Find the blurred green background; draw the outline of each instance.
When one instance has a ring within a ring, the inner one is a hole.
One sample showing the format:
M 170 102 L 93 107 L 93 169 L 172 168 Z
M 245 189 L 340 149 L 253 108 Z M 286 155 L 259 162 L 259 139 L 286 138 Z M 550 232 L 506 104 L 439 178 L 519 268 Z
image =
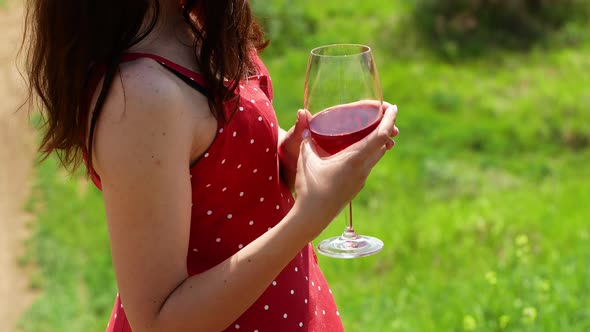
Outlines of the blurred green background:
M 386 100 L 399 105 L 397 146 L 374 170 L 365 188 L 354 202 L 357 230 L 382 238 L 387 246 L 379 255 L 356 260 L 319 259 L 335 295 L 347 331 L 590 331 L 590 113 L 590 66 L 589 3 L 585 0 L 492 1 L 488 0 L 415 0 L 311 1 L 268 0 L 251 1 L 272 42 L 263 55 L 273 77 L 276 110 L 283 129 L 293 124 L 296 110 L 301 107 L 304 76 L 309 49 L 320 45 L 340 42 L 368 44 L 373 47 Z M 33 262 L 41 268 L 32 276 L 31 285 L 44 291 L 20 322 L 25 331 L 104 331 L 116 291 L 100 195 L 79 173 L 71 180 L 52 158 L 37 167 L 34 195 L 26 208 L 37 215 L 24 263 Z M 336 235 L 343 229 L 344 220 L 340 216 L 320 238 Z

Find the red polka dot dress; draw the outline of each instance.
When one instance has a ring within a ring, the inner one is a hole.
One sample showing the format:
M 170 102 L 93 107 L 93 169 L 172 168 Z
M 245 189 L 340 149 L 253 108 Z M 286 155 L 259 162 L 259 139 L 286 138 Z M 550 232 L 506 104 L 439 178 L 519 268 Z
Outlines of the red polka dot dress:
M 203 156 L 190 168 L 192 192 L 192 209 L 189 245 L 186 262 L 189 275 L 201 273 L 224 261 L 280 222 L 294 204 L 294 198 L 279 174 L 279 160 L 277 154 L 279 128 L 272 104 L 273 93 L 269 75 L 261 61 L 256 57 L 259 70 L 258 75 L 248 77 L 239 86 L 240 101 L 236 113 L 229 113 L 236 105 L 226 105 L 229 121 L 219 121 L 215 139 Z M 312 245 L 308 243 L 272 282 L 256 302 L 224 331 L 276 332 L 304 331 L 314 332 L 338 332 L 344 330 L 330 289 L 319 267 Z M 125 54 L 121 61 L 130 61 L 145 57 L 153 59 L 202 92 L 205 83 L 200 75 L 154 54 Z M 126 318 L 123 299 L 117 296 L 106 332 L 128 332 L 132 330 Z M 100 189 L 100 178 L 93 176 L 95 182 Z

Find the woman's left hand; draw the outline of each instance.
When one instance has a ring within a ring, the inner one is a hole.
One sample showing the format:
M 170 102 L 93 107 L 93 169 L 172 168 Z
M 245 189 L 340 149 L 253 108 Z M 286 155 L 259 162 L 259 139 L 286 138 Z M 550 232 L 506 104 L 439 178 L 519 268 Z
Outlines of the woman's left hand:
M 302 110 L 298 110 L 297 115 L 297 119 L 295 125 L 286 132 L 283 131 L 282 135 L 280 134 L 278 150 L 280 166 L 280 171 L 281 175 L 287 184 L 290 190 L 294 190 L 295 177 L 302 138 L 303 131 L 309 127 L 309 122 L 313 116 L 308 111 Z

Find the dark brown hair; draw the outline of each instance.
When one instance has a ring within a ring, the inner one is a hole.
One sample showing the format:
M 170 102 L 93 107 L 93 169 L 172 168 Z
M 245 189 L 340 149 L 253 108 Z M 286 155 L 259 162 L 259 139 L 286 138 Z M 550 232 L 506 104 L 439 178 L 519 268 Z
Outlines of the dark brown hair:
M 63 165 L 73 170 L 80 164 L 86 144 L 87 120 L 91 113 L 88 104 L 89 90 L 88 81 L 90 76 L 99 66 L 104 68 L 104 79 L 94 111 L 93 122 L 98 118 L 112 82 L 119 69 L 118 61 L 121 54 L 147 36 L 153 29 L 158 19 L 160 6 L 159 0 L 28 0 L 23 45 L 26 52 L 26 72 L 28 79 L 29 99 L 38 102 L 31 105 L 40 107 L 44 132 L 39 150 L 44 159 L 55 151 Z M 194 45 L 196 61 L 207 85 L 209 102 L 213 115 L 224 121 L 222 103 L 234 97 L 239 81 L 248 74 L 256 71 L 249 52 L 252 48 L 263 49 L 266 45 L 261 28 L 253 18 L 249 5 L 246 0 L 221 0 L 207 1 L 179 0 L 179 7 L 195 35 Z M 227 87 L 222 79 L 227 78 L 232 83 Z M 91 163 L 91 142 L 88 147 Z M 93 134 L 91 129 L 90 140 Z

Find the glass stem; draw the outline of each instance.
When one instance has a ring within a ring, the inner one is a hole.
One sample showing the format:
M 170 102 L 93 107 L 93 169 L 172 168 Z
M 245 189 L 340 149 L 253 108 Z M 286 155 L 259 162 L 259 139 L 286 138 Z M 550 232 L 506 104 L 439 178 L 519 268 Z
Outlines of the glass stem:
M 344 233 L 342 234 L 342 238 L 346 239 L 351 240 L 355 239 L 357 236 L 353 228 L 352 207 L 352 200 L 345 209 L 346 210 L 345 215 L 346 223 Z

